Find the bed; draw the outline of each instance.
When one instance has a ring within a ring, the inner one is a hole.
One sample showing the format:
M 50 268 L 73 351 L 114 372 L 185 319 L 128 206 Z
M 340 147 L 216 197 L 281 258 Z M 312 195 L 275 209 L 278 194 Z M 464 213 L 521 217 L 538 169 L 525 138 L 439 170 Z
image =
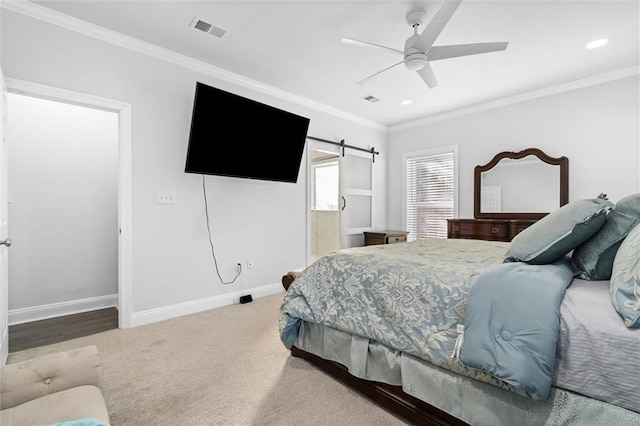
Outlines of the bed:
M 279 326 L 281 340 L 293 355 L 306 359 L 414 424 L 529 425 L 554 424 L 640 424 L 640 371 L 634 363 L 640 350 L 640 321 L 635 325 L 623 319 L 611 296 L 612 279 L 579 278 L 574 259 L 576 252 L 612 233 L 603 231 L 614 211 L 634 213 L 616 242 L 615 261 L 624 262 L 626 281 L 638 284 L 640 237 L 640 194 L 633 194 L 620 209 L 604 197 L 572 202 L 545 217 L 510 242 L 474 240 L 426 239 L 397 244 L 348 248 L 328 254 L 292 276 L 280 309 Z

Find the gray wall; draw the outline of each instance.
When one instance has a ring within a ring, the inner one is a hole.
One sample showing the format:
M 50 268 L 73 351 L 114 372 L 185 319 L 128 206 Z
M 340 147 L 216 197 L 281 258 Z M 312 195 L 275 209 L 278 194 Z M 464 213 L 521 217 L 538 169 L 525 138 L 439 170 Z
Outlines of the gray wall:
M 16 244 L 12 246 L 9 258 L 9 309 L 18 309 L 117 294 L 118 290 L 118 233 L 118 116 L 114 113 L 9 93 L 8 128 L 9 151 L 10 234 Z
M 311 118 L 309 135 L 331 140 L 345 139 L 349 144 L 364 147 L 373 146 L 386 156 L 386 132 L 243 86 L 237 85 L 18 14 L 4 10 L 2 35 L 4 70 L 7 77 L 53 86 L 132 104 L 132 264 L 132 312 L 137 313 L 238 291 L 241 284 L 244 290 L 279 283 L 283 274 L 306 263 L 307 243 L 307 171 L 302 170 L 297 184 L 252 181 L 232 178 L 207 177 L 212 229 L 220 271 L 224 280 L 230 280 L 235 273 L 236 261 L 253 259 L 255 267 L 245 270 L 241 278 L 232 285 L 222 285 L 215 271 L 206 232 L 201 182 L 201 176 L 183 173 L 195 83 L 199 81 Z M 375 209 L 381 227 L 386 223 L 385 163 L 377 160 L 374 176 L 378 193 Z M 176 191 L 177 204 L 169 206 L 155 204 L 157 190 Z
M 476 165 L 485 164 L 500 151 L 518 151 L 535 146 L 553 157 L 566 156 L 569 160 L 569 200 L 597 197 L 601 193 L 607 193 L 613 202 L 627 195 L 640 191 L 639 134 L 639 77 L 635 76 L 513 104 L 392 132 L 389 137 L 388 170 L 403 170 L 402 153 L 438 146 L 459 144 L 459 218 L 473 218 L 473 172 Z M 388 226 L 395 228 L 402 227 L 404 222 L 402 171 L 388 175 Z

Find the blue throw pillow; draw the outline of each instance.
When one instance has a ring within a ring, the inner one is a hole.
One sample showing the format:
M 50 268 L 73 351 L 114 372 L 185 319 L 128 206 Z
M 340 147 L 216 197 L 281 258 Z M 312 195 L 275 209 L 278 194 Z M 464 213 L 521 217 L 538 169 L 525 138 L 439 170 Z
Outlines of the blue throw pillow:
M 548 264 L 557 261 L 573 250 L 597 232 L 604 224 L 608 212 L 616 206 L 608 200 L 605 194 L 601 194 L 597 198 L 577 200 L 569 203 L 550 213 L 518 234 L 512 241 L 507 251 L 504 262 L 515 262 L 519 261 L 531 264 Z
M 572 266 L 576 277 L 587 280 L 607 280 L 611 278 L 612 268 L 615 256 L 624 239 L 635 226 L 640 223 L 640 192 L 620 199 L 615 205 L 615 209 L 607 215 L 606 220 L 601 229 L 584 243 L 576 248 L 572 255 Z
M 640 225 L 636 225 L 622 243 L 614 259 L 613 268 L 610 284 L 610 294 L 613 305 L 618 312 L 622 317 L 627 328 L 640 328 Z

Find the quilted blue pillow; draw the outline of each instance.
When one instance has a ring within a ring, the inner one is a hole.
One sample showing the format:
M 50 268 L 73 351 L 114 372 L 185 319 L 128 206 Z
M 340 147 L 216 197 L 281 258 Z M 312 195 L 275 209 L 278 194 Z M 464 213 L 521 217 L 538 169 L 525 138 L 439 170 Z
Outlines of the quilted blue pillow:
M 640 192 L 620 199 L 615 205 L 615 209 L 607 215 L 606 220 L 601 229 L 584 243 L 576 248 L 572 255 L 572 266 L 576 277 L 587 280 L 607 280 L 611 278 L 612 266 L 617 252 L 624 239 L 635 226 L 640 223 Z
M 623 241 L 614 259 L 612 274 L 610 282 L 610 294 L 613 305 L 618 312 L 622 317 L 627 328 L 640 328 L 640 225 L 637 225 Z
M 550 213 L 532 225 L 526 228 L 513 239 L 507 251 L 504 262 L 515 262 L 519 261 L 531 264 L 548 264 L 559 260 L 584 242 L 593 235 L 605 224 L 606 215 L 616 206 L 607 199 L 605 194 L 601 194 L 597 198 L 577 200 L 569 203 Z

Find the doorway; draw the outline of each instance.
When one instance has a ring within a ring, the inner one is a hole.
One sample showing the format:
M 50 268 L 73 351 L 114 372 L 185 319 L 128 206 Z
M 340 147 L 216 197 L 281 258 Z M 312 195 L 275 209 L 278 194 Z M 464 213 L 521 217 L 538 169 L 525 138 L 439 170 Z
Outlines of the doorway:
M 310 221 L 311 230 L 310 237 L 310 248 L 309 261 L 313 262 L 326 254 L 340 249 L 340 212 L 338 208 L 339 204 L 339 157 L 337 153 L 312 148 L 311 153 L 310 175 L 311 179 L 311 198 Z
M 104 273 L 106 264 L 111 264 L 111 291 L 107 294 L 83 293 L 86 289 L 62 287 L 63 298 L 49 303 L 41 299 L 31 306 L 14 307 L 4 320 L 13 324 L 45 318 L 58 318 L 70 314 L 74 315 L 112 305 L 117 306 L 117 328 L 129 328 L 131 323 L 131 129 L 131 104 L 57 88 L 8 78 L 6 80 L 10 97 L 21 96 L 54 103 L 67 108 L 79 108 L 85 112 L 98 113 L 115 123 L 115 131 L 110 130 L 114 143 L 111 147 L 111 168 L 115 169 L 109 190 L 97 190 L 98 186 L 93 187 L 91 178 L 79 183 L 86 185 L 84 198 L 77 196 L 67 201 L 67 205 L 75 205 L 76 209 L 71 214 L 89 219 L 94 225 L 101 207 L 94 205 L 94 210 L 79 214 L 80 207 L 92 200 L 112 200 L 111 221 L 114 226 L 104 225 L 111 228 L 111 256 L 108 261 L 94 258 L 92 267 Z M 86 232 L 95 244 L 89 245 L 94 248 L 105 243 L 100 236 L 101 227 L 85 224 L 85 229 L 74 228 L 73 232 L 69 231 L 50 246 L 51 252 L 62 251 L 65 240 L 72 240 L 72 234 Z M 76 161 L 71 167 L 78 169 L 92 169 L 91 163 L 78 154 L 87 146 L 81 146 L 72 156 Z M 60 150 L 49 161 L 62 168 L 64 159 Z M 41 213 L 49 208 L 42 197 L 35 211 Z M 10 210 L 17 206 L 17 195 L 10 191 L 9 201 L 15 202 Z M 43 290 L 50 296 L 55 293 L 56 286 L 52 285 Z M 65 268 L 61 262 L 54 266 L 59 273 Z M 66 187 L 73 183 L 74 179 L 69 178 L 61 185 Z M 92 136 L 83 139 L 83 145 L 91 144 Z M 67 189 L 66 193 L 78 195 L 83 192 Z M 10 158 L 8 169 L 13 172 L 15 166 Z M 13 250 L 22 242 L 14 238 Z M 77 272 L 77 264 L 66 273 Z M 7 129 L 11 131 L 13 122 L 7 122 Z M 10 142 L 16 143 L 20 136 L 11 138 Z M 54 224 L 61 228 L 64 219 Z M 16 263 L 20 261 L 19 253 L 15 253 Z M 59 120 L 57 129 L 65 127 Z M 9 224 L 9 232 L 15 229 Z M 11 291 L 8 300 L 12 303 Z M 115 262 L 113 256 L 115 240 Z M 53 189 L 53 183 L 46 184 Z M 9 279 L 9 287 L 14 287 Z M 86 124 L 86 120 L 77 120 Z M 9 262 L 14 263 L 10 255 Z
M 114 307 L 118 304 L 118 115 L 113 112 L 20 94 L 10 93 L 8 97 L 8 155 L 9 161 L 8 174 L 10 231 L 14 242 L 9 259 L 9 326 L 65 315 Z
M 336 250 L 363 245 L 363 231 L 372 231 L 373 217 L 373 158 L 370 150 L 349 146 L 342 147 L 340 143 L 333 142 L 317 138 L 310 138 L 308 161 L 309 184 L 308 189 L 308 238 L 309 244 L 307 257 L 310 263 Z M 350 149 L 345 152 L 345 147 Z

